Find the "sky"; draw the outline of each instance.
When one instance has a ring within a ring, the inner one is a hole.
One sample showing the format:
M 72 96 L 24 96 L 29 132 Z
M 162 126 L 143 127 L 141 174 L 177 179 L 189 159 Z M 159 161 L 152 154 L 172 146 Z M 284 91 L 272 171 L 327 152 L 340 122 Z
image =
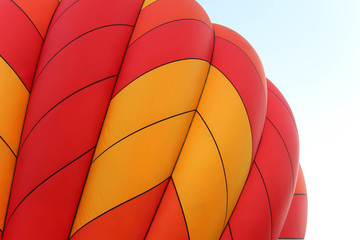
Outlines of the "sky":
M 213 23 L 221 24 L 234 30 L 247 39 L 257 52 L 262 62 L 267 76 L 281 91 L 292 108 L 297 123 L 300 140 L 300 158 L 307 184 L 309 207 L 306 240 L 359 239 L 360 217 L 360 159 L 359 155 L 360 143 L 360 38 L 360 0 L 304 0 L 300 1 L 288 0 L 197 0 L 206 11 Z

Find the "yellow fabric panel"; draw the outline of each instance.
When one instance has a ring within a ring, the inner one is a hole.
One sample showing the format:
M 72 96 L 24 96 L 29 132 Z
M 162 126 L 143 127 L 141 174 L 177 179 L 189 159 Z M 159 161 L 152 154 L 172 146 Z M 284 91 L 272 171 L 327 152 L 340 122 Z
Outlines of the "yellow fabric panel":
M 228 79 L 215 67 L 211 67 L 209 75 L 198 109 L 198 111 L 203 118 L 212 133 L 220 151 L 224 165 L 226 173 L 228 189 L 228 203 L 227 220 L 228 220 L 235 206 L 246 181 L 251 164 L 252 150 L 252 137 L 250 124 L 246 110 L 242 101 L 236 90 Z
M 0 228 L 1 230 L 4 225 L 6 211 L 9 198 L 10 190 L 13 177 L 14 170 L 15 164 L 15 157 L 10 150 L 2 140 L 0 138 Z
M 18 77 L 4 60 L 4 59 L 0 57 L 0 124 L 0 135 L 8 144 L 15 153 L 17 153 L 23 124 L 28 101 L 29 97 L 29 94 L 26 88 Z
M 142 5 L 142 10 L 151 4 L 159 0 L 145 0 L 143 6 Z
M 110 104 L 98 144 L 95 152 L 94 159 L 115 142 L 133 132 L 157 121 L 177 114 L 195 109 L 205 81 L 209 67 L 209 63 L 202 60 L 189 59 L 170 63 L 155 69 L 138 78 L 127 86 L 114 97 Z
M 210 240 L 218 240 L 223 230 L 226 212 L 226 187 L 225 178 L 221 161 L 218 151 L 210 133 L 198 114 L 196 114 L 192 124 L 182 151 L 172 177 L 179 196 L 184 213 L 189 232 L 190 239 L 195 240 L 201 240 L 205 239 Z
M 73 235 L 78 229 L 91 220 L 108 210 L 148 190 L 163 181 L 169 177 L 173 168 L 193 116 L 194 112 L 189 112 L 163 121 L 148 127 L 132 135 L 115 145 L 99 157 L 91 166 L 89 174 L 75 221 L 73 227 L 71 235 Z

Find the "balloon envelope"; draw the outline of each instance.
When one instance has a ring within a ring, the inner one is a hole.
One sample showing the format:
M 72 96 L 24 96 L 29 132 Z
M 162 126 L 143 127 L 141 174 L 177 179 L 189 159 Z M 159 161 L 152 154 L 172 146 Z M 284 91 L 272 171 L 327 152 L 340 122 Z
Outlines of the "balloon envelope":
M 193 0 L 79 0 L 47 1 L 0 0 L 0 117 L 0 235 L 2 240 L 29 239 L 74 239 L 250 239 L 304 238 L 306 222 L 306 193 L 302 175 L 298 175 L 298 135 L 293 115 L 283 96 L 266 77 L 259 57 L 249 43 L 237 33 L 223 26 L 213 24 L 199 4 Z

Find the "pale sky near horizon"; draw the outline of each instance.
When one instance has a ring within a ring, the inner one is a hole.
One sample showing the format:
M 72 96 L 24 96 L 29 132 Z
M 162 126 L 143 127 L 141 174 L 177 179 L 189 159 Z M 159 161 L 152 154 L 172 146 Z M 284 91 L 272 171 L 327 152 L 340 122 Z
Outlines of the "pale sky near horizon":
M 218 23 L 233 29 L 246 38 L 255 49 L 263 63 L 266 75 L 281 91 L 289 103 L 295 116 L 300 136 L 300 160 L 307 183 L 309 207 L 306 240 L 359 239 L 358 229 L 360 225 L 360 158 L 358 152 L 360 148 L 360 74 L 360 0 L 304 0 L 300 1 L 278 0 L 197 0 L 206 11 L 213 23 Z

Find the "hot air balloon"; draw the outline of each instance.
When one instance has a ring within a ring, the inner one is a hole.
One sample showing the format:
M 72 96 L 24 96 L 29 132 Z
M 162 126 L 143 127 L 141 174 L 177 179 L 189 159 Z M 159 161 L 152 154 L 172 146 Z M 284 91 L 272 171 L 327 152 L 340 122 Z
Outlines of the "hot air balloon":
M 2 240 L 28 240 L 157 239 L 225 240 L 230 239 L 303 239 L 305 234 L 307 205 L 304 179 L 299 167 L 298 135 L 293 115 L 286 101 L 277 88 L 266 78 L 260 59 L 249 43 L 237 33 L 221 25 L 212 24 L 205 12 L 195 0 L 32 0 L 0 0 L 0 137 L 0 235 Z

